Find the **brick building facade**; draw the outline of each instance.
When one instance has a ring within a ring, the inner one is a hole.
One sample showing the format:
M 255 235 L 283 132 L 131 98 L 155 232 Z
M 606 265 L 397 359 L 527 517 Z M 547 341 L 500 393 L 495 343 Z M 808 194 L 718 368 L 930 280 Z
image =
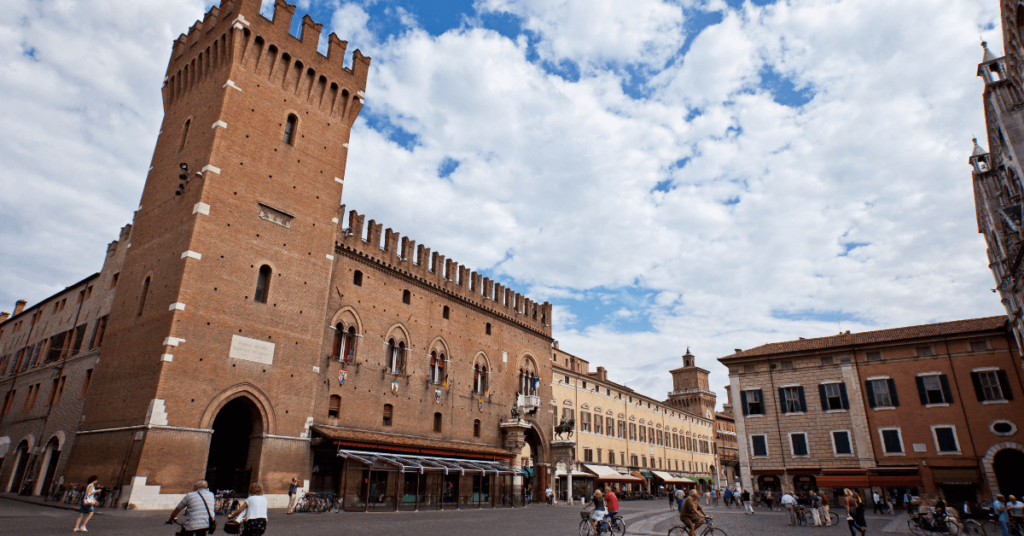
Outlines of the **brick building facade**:
M 1024 387 L 1018 365 L 1020 354 L 1005 317 L 991 317 L 768 344 L 718 359 L 730 369 L 732 397 L 740 403 L 735 413 L 743 488 L 792 490 L 854 488 L 943 495 L 950 502 L 991 498 L 996 493 L 1021 493 L 1024 480 L 1024 447 L 1017 429 L 1024 407 L 1021 397 Z
M 370 59 L 355 50 L 349 68 L 343 66 L 346 43 L 331 33 L 326 56 L 316 51 L 322 26 L 305 16 L 298 37 L 289 34 L 295 7 L 277 0 L 272 18 L 262 16 L 258 0 L 223 0 L 174 43 L 163 89 L 165 115 L 139 208 L 99 274 L 0 324 L 0 354 L 17 363 L 18 373 L 3 375 L 10 408 L 0 422 L 0 440 L 8 438 L 0 477 L 9 488 L 28 478 L 47 479 L 54 458 L 54 474 L 76 483 L 95 473 L 106 486 L 121 486 L 120 501 L 138 508 L 169 508 L 200 478 L 215 488 L 243 490 L 252 480 L 263 482 L 272 505 L 284 504 L 289 480 L 297 475 L 307 488 L 338 492 L 352 509 L 438 508 L 510 504 L 522 483 L 512 464 L 526 444 L 543 463 L 548 450 L 551 414 L 536 411 L 539 396 L 549 396 L 547 382 L 524 382 L 524 378 L 550 378 L 551 306 L 534 302 L 380 226 L 340 207 L 351 128 L 362 106 Z M 47 421 L 38 394 L 66 363 L 67 389 L 91 380 L 85 400 L 64 396 Z M 57 352 L 60 365 L 21 359 L 73 327 L 72 352 Z M 49 309 L 83 287 L 96 289 L 77 323 L 62 308 L 51 321 Z M 102 346 L 79 351 L 81 325 L 93 334 L 96 316 L 103 317 Z M 521 409 L 520 418 L 506 418 L 514 405 Z
M 602 367 L 590 372 L 589 362 L 559 349 L 552 350 L 551 412 L 559 417 L 555 421 L 575 419 L 574 463 L 557 468 L 558 488 L 562 493 L 572 487 L 575 497 L 585 496 L 594 484 L 615 483 L 636 490 L 656 490 L 663 486 L 670 488 L 710 487 L 716 484 L 718 462 L 714 438 L 714 421 L 701 414 L 678 409 L 672 402 L 649 397 L 608 379 L 606 370 Z M 684 369 L 695 368 L 688 351 L 689 361 L 684 357 Z
M 102 270 L 27 309 L 23 300 L 17 303 L 13 316 L 0 315 L 0 392 L 4 398 L 0 410 L 0 490 L 35 494 L 46 493 L 53 482 L 60 481 L 76 438 L 75 432 L 81 422 L 85 403 L 99 359 L 100 348 L 105 339 L 107 322 L 131 234 L 131 226 L 124 226 L 118 240 L 109 243 Z

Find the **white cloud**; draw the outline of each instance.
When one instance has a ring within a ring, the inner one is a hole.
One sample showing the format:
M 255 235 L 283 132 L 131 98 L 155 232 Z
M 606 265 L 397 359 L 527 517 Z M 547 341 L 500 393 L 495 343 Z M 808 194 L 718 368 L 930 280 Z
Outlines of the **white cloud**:
M 540 35 L 538 52 L 543 59 L 556 62 L 567 60 L 588 66 L 607 62 L 621 64 L 641 64 L 660 67 L 685 41 L 683 9 L 677 4 L 660 0 L 636 0 L 627 5 L 611 0 L 477 0 L 475 7 L 480 13 L 508 13 L 522 18 L 522 28 Z

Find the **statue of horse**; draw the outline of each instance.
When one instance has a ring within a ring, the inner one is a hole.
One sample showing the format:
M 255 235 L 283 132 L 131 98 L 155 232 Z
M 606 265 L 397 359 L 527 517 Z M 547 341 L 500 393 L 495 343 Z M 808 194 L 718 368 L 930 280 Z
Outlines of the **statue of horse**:
M 571 418 L 567 422 L 563 415 L 560 424 L 555 427 L 555 434 L 557 439 L 562 439 L 562 434 L 568 434 L 568 438 L 572 438 L 574 431 L 575 418 Z

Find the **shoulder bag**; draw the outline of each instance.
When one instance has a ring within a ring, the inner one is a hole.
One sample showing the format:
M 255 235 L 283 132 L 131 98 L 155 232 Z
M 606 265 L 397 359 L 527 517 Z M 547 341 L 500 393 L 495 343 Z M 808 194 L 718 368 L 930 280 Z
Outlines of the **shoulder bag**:
M 214 516 L 209 514 L 210 510 L 205 500 L 200 491 L 197 490 L 196 492 L 203 502 L 207 513 L 209 517 L 209 527 L 207 533 L 209 534 L 213 534 L 216 532 L 217 526 L 216 520 Z

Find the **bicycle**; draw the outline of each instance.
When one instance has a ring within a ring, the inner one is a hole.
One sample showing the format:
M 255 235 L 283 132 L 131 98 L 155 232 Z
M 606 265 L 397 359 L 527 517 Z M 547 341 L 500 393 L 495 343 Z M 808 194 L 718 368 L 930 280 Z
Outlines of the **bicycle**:
M 714 527 L 713 523 L 713 519 L 710 515 L 703 518 L 704 524 L 704 529 L 698 534 L 701 536 L 728 536 L 724 530 Z M 668 536 L 689 536 L 689 531 L 684 525 L 679 525 L 671 528 L 668 532 Z
M 974 519 L 969 519 L 963 522 L 962 533 L 974 536 L 997 536 L 1002 533 L 997 523 L 991 519 L 984 519 L 980 520 Z
M 951 536 L 958 536 L 961 531 L 960 525 L 956 520 L 951 518 L 941 519 L 935 519 L 921 515 L 915 515 L 908 520 L 908 527 L 911 533 L 919 536 L 926 535 L 945 534 Z
M 580 511 L 581 519 L 578 531 L 580 536 L 597 536 L 604 534 L 622 536 L 625 532 L 626 528 L 625 523 L 618 515 L 612 516 L 606 516 L 597 523 L 597 534 L 595 535 L 590 521 L 591 511 L 587 510 Z

